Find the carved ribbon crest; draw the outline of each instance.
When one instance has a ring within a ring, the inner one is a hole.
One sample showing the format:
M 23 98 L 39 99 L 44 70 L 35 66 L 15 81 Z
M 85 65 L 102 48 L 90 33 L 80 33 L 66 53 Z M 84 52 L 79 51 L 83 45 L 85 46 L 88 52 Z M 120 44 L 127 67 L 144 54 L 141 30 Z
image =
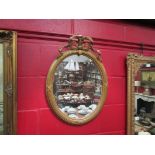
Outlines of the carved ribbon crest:
M 74 35 L 70 37 L 68 41 L 67 45 L 66 45 L 63 47 L 59 49 L 59 53 L 61 54 L 67 50 L 83 50 L 87 52 L 93 52 L 99 61 L 103 61 L 101 59 L 101 52 L 99 50 L 95 50 L 93 47 L 93 39 L 91 37 L 79 35 Z

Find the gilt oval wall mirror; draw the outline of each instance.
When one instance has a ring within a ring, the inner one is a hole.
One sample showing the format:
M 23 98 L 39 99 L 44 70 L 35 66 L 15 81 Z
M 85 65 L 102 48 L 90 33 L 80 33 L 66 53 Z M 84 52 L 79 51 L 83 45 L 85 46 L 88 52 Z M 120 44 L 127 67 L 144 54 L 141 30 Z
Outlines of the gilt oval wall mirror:
M 107 92 L 107 77 L 105 69 L 101 61 L 100 56 L 100 52 L 93 50 L 92 45 L 92 39 L 88 37 L 84 37 L 79 35 L 75 35 L 70 38 L 68 42 L 68 45 L 61 49 L 60 50 L 60 54 L 56 60 L 51 65 L 47 76 L 46 87 L 46 92 L 48 100 L 50 106 L 58 117 L 69 124 L 78 125 L 84 124 L 90 121 L 97 116 L 97 115 L 101 110 L 106 98 Z
M 142 55 L 134 54 L 130 53 L 128 56 L 127 62 L 128 66 L 128 98 L 127 127 L 127 134 L 131 134 L 140 135 L 144 134 L 147 135 L 155 135 L 155 57 L 147 57 Z

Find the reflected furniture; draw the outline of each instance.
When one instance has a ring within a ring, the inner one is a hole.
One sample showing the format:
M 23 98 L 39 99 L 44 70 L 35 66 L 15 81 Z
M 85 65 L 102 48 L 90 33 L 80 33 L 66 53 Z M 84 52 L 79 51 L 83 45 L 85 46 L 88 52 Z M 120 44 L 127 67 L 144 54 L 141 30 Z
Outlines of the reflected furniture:
M 127 134 L 139 134 L 137 135 L 145 134 L 147 135 L 154 134 L 155 126 L 155 82 L 154 78 L 155 66 L 155 57 L 147 57 L 139 54 L 131 53 L 130 53 L 127 58 L 127 74 L 128 72 L 127 79 Z

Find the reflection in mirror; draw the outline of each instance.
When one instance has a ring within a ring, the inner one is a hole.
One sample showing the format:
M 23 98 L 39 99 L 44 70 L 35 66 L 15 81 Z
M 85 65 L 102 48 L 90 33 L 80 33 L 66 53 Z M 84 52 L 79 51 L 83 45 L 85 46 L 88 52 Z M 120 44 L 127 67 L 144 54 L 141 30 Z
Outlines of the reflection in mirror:
M 136 74 L 135 79 L 135 108 L 134 112 L 135 128 L 135 134 L 155 134 L 155 64 L 151 63 L 144 63 L 146 64 L 142 64 Z
M 99 100 L 100 100 L 102 84 L 101 76 L 99 71 L 96 65 L 91 59 L 86 56 L 82 55 L 78 55 L 80 56 L 74 54 L 67 57 L 57 66 L 54 77 L 54 89 L 53 91 L 59 107 L 60 111 L 64 113 L 70 118 L 76 119 L 80 119 L 88 116 L 92 113 L 94 112 L 98 105 Z
M 3 134 L 3 44 L 0 44 L 0 134 Z

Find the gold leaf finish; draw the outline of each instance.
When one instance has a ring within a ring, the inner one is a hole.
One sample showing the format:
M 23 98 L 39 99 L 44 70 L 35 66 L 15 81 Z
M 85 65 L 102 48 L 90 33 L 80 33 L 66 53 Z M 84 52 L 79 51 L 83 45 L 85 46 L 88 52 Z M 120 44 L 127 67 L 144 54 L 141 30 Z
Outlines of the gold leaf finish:
M 104 67 L 101 61 L 99 61 L 99 60 L 95 53 L 91 50 L 91 46 L 87 49 L 89 50 L 81 50 L 81 47 L 76 48 L 77 49 L 72 49 L 65 51 L 62 50 L 63 48 L 60 50 L 60 54 L 57 59 L 53 62 L 49 69 L 46 82 L 46 93 L 50 107 L 52 108 L 54 112 L 59 118 L 68 123 L 74 125 L 81 125 L 89 122 L 97 116 L 102 109 L 103 106 L 107 95 L 107 90 L 108 84 L 107 75 Z M 55 72 L 58 65 L 66 58 L 72 55 L 82 55 L 87 57 L 94 61 L 101 75 L 102 81 L 102 93 L 100 99 L 100 100 L 96 109 L 92 114 L 87 117 L 85 117 L 81 119 L 74 119 L 69 117 L 64 113 L 62 113 L 59 109 L 57 102 L 54 95 L 53 88 L 54 79 L 53 76 Z M 74 38 L 79 39 L 78 41 L 80 45 L 81 46 L 83 40 L 81 36 L 76 37 L 75 36 L 70 40 L 76 39 Z M 91 42 L 92 44 L 92 40 L 90 38 L 86 38 Z M 66 46 L 67 47 L 70 45 Z M 78 38 L 80 37 L 80 39 Z
M 17 57 L 16 53 L 17 47 L 17 33 L 12 31 L 8 31 L 2 30 L 0 32 L 0 43 L 2 43 L 4 48 L 3 51 L 4 69 L 3 67 L 4 73 L 4 79 L 3 83 L 4 87 L 4 113 L 3 111 L 4 117 L 4 134 L 16 134 L 17 118 L 17 98 L 16 94 L 17 84 Z
M 146 63 L 153 63 L 151 62 L 155 63 L 155 57 L 148 57 L 141 55 L 133 53 L 129 53 L 131 54 L 128 54 L 127 59 L 127 134 L 131 135 L 134 134 L 134 107 L 135 102 L 134 87 L 134 83 L 136 74 L 139 69 L 140 69 L 141 65 L 145 64 Z

